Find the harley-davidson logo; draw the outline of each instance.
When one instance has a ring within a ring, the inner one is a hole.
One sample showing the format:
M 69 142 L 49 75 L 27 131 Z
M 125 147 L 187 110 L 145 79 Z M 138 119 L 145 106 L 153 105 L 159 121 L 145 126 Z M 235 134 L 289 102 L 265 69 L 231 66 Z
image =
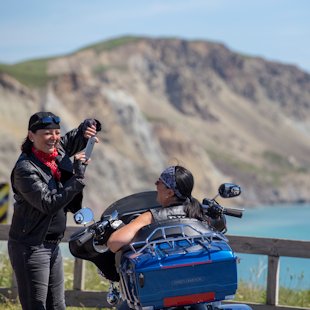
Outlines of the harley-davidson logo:
M 206 281 L 205 277 L 196 277 L 192 278 L 180 279 L 172 281 L 171 284 L 173 286 L 177 286 L 190 284 L 197 283 L 205 282 Z

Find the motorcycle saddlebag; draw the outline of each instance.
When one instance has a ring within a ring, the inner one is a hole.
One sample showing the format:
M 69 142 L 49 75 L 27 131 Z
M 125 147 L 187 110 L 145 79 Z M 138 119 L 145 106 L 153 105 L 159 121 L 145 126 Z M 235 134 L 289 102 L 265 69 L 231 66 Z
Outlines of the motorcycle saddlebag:
M 179 240 L 155 243 L 146 247 L 140 251 L 134 251 L 130 250 L 123 253 L 120 265 L 120 271 L 121 285 L 123 293 L 126 297 L 130 308 L 139 309 L 143 307 L 149 307 L 156 309 L 196 304 L 206 302 L 219 301 L 232 298 L 237 289 L 237 278 L 236 257 L 227 243 L 223 240 L 214 238 L 206 242 L 200 239 L 193 238 L 189 241 L 190 237 Z

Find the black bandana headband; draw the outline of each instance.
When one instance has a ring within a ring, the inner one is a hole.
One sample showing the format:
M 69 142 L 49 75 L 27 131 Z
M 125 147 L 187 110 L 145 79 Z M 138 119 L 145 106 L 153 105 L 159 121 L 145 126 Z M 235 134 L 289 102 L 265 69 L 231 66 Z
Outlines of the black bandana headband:
M 159 178 L 165 185 L 167 187 L 173 190 L 177 197 L 181 199 L 185 199 L 188 198 L 181 194 L 177 187 L 175 173 L 175 166 L 171 166 L 167 168 L 161 173 L 161 174 Z

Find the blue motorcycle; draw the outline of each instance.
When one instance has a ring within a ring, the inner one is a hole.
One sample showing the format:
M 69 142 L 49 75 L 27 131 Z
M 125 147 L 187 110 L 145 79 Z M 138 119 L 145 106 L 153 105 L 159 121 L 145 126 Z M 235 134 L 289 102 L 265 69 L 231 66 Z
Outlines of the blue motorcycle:
M 110 288 L 107 297 L 108 303 L 120 309 L 150 310 L 180 308 L 208 310 L 225 309 L 245 310 L 252 308 L 243 304 L 227 304 L 227 300 L 232 300 L 237 290 L 237 257 L 229 245 L 225 236 L 226 228 L 225 215 L 242 218 L 243 209 L 224 208 L 215 200 L 219 196 L 226 198 L 235 197 L 241 194 L 240 186 L 230 183 L 224 183 L 219 187 L 218 194 L 212 199 L 204 199 L 202 203 L 204 210 L 210 219 L 207 223 L 194 219 L 184 218 L 168 220 L 148 225 L 142 228 L 129 245 L 124 247 L 114 255 L 107 247 L 106 243 L 112 232 L 141 214 L 152 208 L 160 208 L 156 200 L 157 191 L 137 193 L 121 199 L 115 202 L 105 210 L 99 221 L 93 223 L 93 212 L 87 208 L 83 208 L 74 215 L 76 223 L 88 225 L 71 236 L 69 243 L 69 248 L 73 256 L 93 262 L 98 268 L 103 276 L 110 281 Z

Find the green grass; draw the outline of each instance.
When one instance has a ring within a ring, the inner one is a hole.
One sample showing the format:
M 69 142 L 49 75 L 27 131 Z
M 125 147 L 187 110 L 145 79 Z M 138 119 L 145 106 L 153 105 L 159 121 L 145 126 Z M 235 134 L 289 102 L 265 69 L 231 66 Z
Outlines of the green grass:
M 116 70 L 120 72 L 124 72 L 128 70 L 126 66 L 122 65 L 115 65 L 111 66 L 103 65 L 99 65 L 92 68 L 92 73 L 97 76 L 102 74 L 108 71 L 109 70 Z
M 90 262 L 87 261 L 85 262 L 86 266 L 86 270 L 84 274 L 85 275 L 84 284 L 84 288 L 85 290 L 96 291 L 107 291 L 109 287 L 109 282 L 103 278 L 103 277 L 98 274 L 98 270 L 96 266 Z M 73 261 L 69 259 L 65 259 L 64 262 L 65 284 L 65 289 L 73 289 Z
M 252 283 L 248 283 L 241 280 L 238 284 L 238 290 L 236 295 L 234 301 L 257 303 L 264 304 L 266 303 L 266 288 Z M 300 307 L 310 308 L 310 290 L 296 290 L 289 288 L 280 287 L 279 292 L 279 304 L 287 306 Z
M 48 61 L 53 59 L 57 57 L 50 58 L 36 59 L 10 65 L 6 64 L 0 64 L 0 73 L 5 73 L 11 76 L 17 80 L 24 85 L 33 88 L 42 88 L 46 86 L 49 80 L 53 79 L 55 77 L 47 75 L 47 69 Z M 110 50 L 129 43 L 134 42 L 141 40 L 141 38 L 129 36 L 122 37 L 91 45 L 77 51 L 78 52 L 83 50 L 92 49 L 98 54 L 105 50 Z M 99 74 L 111 68 L 101 66 L 93 68 L 94 74 Z M 123 67 L 119 67 L 118 70 L 127 70 Z
M 111 50 L 118 47 L 129 43 L 136 42 L 142 39 L 141 37 L 127 36 L 122 36 L 124 37 L 117 38 L 102 42 L 87 46 L 79 50 L 80 51 L 91 49 L 93 49 L 96 53 L 100 54 L 99 53 L 106 50 Z
M 288 159 L 280 154 L 271 151 L 267 151 L 257 156 L 262 160 L 263 164 L 259 163 L 260 161 L 252 158 L 251 161 L 242 161 L 237 157 L 231 154 L 223 152 L 214 148 L 207 148 L 206 151 L 214 163 L 219 167 L 225 167 L 229 166 L 231 170 L 234 169 L 234 175 L 242 174 L 246 175 L 253 176 L 260 182 L 271 186 L 276 187 L 280 186 L 286 178 L 288 176 L 292 173 L 300 173 L 304 174 L 309 172 L 309 167 L 303 166 L 297 166 L 293 164 L 293 162 Z
M 253 274 L 253 278 L 251 282 L 239 281 L 237 294 L 234 301 L 257 303 L 265 304 L 266 300 L 266 288 L 258 284 L 255 280 L 255 274 Z M 295 290 L 292 288 L 288 288 L 280 287 L 279 294 L 279 304 L 281 305 L 310 308 L 310 290 Z M 108 281 L 105 280 L 98 274 L 97 269 L 93 264 L 86 262 L 85 281 L 85 290 L 103 291 L 107 291 L 109 286 Z M 0 279 L 0 287 L 10 287 L 11 285 L 12 272 L 7 255 L 0 254 L 0 266 L 1 270 Z M 65 289 L 72 289 L 73 285 L 73 261 L 68 259 L 64 259 L 65 283 Z M 0 296 L 0 310 L 15 310 L 20 309 L 20 304 L 17 302 L 7 300 L 2 296 Z M 70 310 L 78 310 L 85 309 L 94 310 L 99 308 L 66 307 Z M 302 282 L 303 278 L 303 274 L 298 277 Z
M 233 167 L 234 170 L 239 171 L 239 173 L 251 174 L 255 175 L 260 179 L 265 179 L 267 175 L 271 174 L 269 170 L 257 165 L 253 162 L 249 162 L 243 161 L 239 159 L 231 154 L 222 152 L 215 149 L 207 149 L 206 151 L 210 157 L 219 167 L 222 165 Z
M 44 87 L 51 78 L 47 74 L 47 64 L 49 59 L 37 59 L 39 60 L 28 61 L 12 65 L 0 64 L 0 73 L 6 73 L 13 77 L 21 83 L 31 88 L 39 88 Z

